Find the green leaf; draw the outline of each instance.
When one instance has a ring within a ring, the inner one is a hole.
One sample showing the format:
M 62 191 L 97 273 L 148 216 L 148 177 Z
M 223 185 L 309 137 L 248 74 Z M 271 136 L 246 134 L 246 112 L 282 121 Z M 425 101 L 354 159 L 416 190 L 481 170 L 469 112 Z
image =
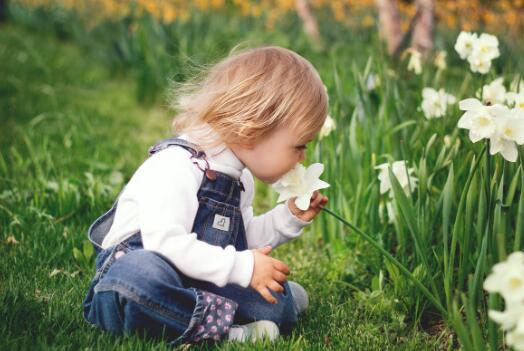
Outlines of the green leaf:
M 448 307 L 448 309 L 451 305 L 451 294 L 453 279 L 453 261 L 448 258 L 454 254 L 454 244 L 456 243 L 456 239 L 452 240 L 451 251 L 449 248 L 449 233 L 452 202 L 454 195 L 454 176 L 453 165 L 451 165 L 442 195 L 443 197 L 443 206 L 442 217 L 443 221 L 442 226 L 443 234 L 442 238 L 443 242 L 444 268 L 444 290 Z M 454 237 L 456 233 L 454 230 Z
M 517 217 L 515 230 L 514 251 L 521 250 L 522 244 L 522 238 L 524 235 L 524 172 L 521 172 L 521 179 L 520 196 L 517 211 Z
M 401 123 L 390 130 L 384 135 L 386 136 L 390 136 L 401 130 L 410 126 L 410 125 L 414 125 L 417 124 L 417 121 L 413 120 L 408 120 L 406 121 Z
M 481 329 L 477 320 L 475 305 L 474 301 L 466 299 L 465 293 L 461 295 L 463 304 L 466 308 L 466 318 L 469 332 L 472 338 L 472 342 L 474 346 L 474 350 L 479 351 L 486 350 L 485 346 L 485 342 L 482 336 Z M 470 285 L 470 289 L 472 288 Z
M 73 255 L 74 257 L 77 262 L 81 262 L 82 261 L 84 257 L 81 251 L 77 248 L 73 248 Z
M 84 257 L 88 260 L 92 257 L 94 253 L 94 249 L 93 246 L 90 241 L 86 240 L 83 243 L 83 251 Z
M 454 328 L 455 332 L 456 332 L 461 343 L 465 350 L 470 351 L 474 351 L 472 340 L 470 339 L 470 335 L 463 321 L 461 312 L 455 300 L 452 307 L 451 322 Z
M 382 255 L 399 269 L 406 277 L 412 281 L 415 285 L 431 302 L 439 311 L 442 315 L 445 320 L 448 315 L 447 311 L 442 305 L 439 299 L 432 294 L 425 286 L 422 282 L 421 282 L 401 263 L 386 250 L 385 250 L 381 244 L 368 234 L 364 232 L 337 214 L 326 207 L 322 208 L 322 210 L 328 213 L 340 221 L 345 225 L 349 227 L 356 233 L 359 235 L 375 248 L 382 253 Z
M 394 194 L 394 198 L 402 215 L 408 226 L 415 248 L 418 257 L 424 265 L 427 271 L 432 271 L 427 260 L 427 252 L 422 250 L 423 247 L 427 249 L 428 247 L 423 241 L 421 242 L 422 237 L 419 232 L 417 222 L 415 218 L 415 209 L 412 205 L 410 200 L 405 193 L 392 170 L 391 167 L 388 167 L 389 177 Z M 434 290 L 435 294 L 439 293 L 433 280 L 431 284 Z
M 511 182 L 508 190 L 506 196 L 505 203 L 502 207 L 508 207 L 512 205 L 514 196 L 516 191 L 522 169 L 522 167 L 519 167 L 515 173 Z

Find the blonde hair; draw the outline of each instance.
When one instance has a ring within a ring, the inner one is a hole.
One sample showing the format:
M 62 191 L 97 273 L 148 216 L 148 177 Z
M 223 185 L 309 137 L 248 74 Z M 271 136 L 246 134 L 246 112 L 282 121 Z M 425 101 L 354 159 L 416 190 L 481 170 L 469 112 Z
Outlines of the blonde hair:
M 247 146 L 251 146 L 280 126 L 287 125 L 297 129 L 301 139 L 312 138 L 321 129 L 328 112 L 328 97 L 324 86 L 318 73 L 309 61 L 292 51 L 281 47 L 268 46 L 249 49 L 234 53 L 207 69 L 201 71 L 200 75 L 189 81 L 181 84 L 174 84 L 172 92 L 174 96 L 170 104 L 178 113 L 173 122 L 173 129 L 176 134 L 186 133 L 196 139 L 202 148 L 217 146 L 222 142 Z M 212 131 L 206 128 L 206 124 L 211 127 Z

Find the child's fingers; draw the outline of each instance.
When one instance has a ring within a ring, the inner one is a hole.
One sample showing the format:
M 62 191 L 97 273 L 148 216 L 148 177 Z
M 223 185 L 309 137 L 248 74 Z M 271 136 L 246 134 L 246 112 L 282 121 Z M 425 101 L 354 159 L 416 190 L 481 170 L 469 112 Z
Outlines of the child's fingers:
M 328 198 L 325 196 L 321 196 L 321 199 L 320 197 L 319 202 L 317 206 L 320 207 L 324 207 L 328 202 Z
M 277 271 L 276 270 L 273 274 L 273 280 L 274 278 L 277 282 L 284 283 L 287 281 L 287 275 L 281 272 Z
M 276 304 L 277 302 L 276 298 L 272 295 L 266 287 L 262 287 L 264 288 L 260 288 L 258 291 L 264 299 L 268 302 L 272 304 Z
M 315 190 L 312 195 L 310 201 L 310 205 L 316 201 L 320 195 L 319 191 L 317 190 Z
M 310 205 L 311 208 L 314 208 L 319 207 L 319 206 L 323 200 L 324 197 L 323 196 L 319 194 L 312 202 Z
M 287 275 L 290 273 L 289 267 L 284 263 L 280 261 L 275 259 L 273 265 L 274 268 L 283 273 Z
M 275 292 L 280 293 L 284 291 L 284 287 L 282 285 L 275 281 L 271 281 L 268 285 L 268 289 L 269 288 Z
M 311 202 L 310 207 L 313 208 L 318 208 L 324 206 L 326 203 L 327 205 L 327 197 L 319 193 L 318 192 L 318 196 Z
M 271 252 L 272 248 L 271 246 L 265 246 L 261 248 L 256 249 L 258 250 L 257 251 L 266 255 L 267 255 Z

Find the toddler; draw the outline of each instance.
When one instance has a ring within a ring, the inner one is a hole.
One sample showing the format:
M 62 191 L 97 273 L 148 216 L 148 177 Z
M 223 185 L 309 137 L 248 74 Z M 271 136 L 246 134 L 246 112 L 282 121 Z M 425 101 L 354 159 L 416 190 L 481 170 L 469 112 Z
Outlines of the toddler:
M 315 191 L 306 212 L 298 209 L 292 199 L 259 216 L 253 216 L 254 176 L 268 184 L 273 183 L 304 159 L 306 144 L 313 139 L 322 127 L 328 111 L 328 97 L 318 73 L 308 61 L 292 51 L 278 47 L 260 47 L 233 54 L 211 67 L 200 78 L 179 86 L 173 104 L 178 113 L 174 123 L 176 137 L 161 141 L 149 149 L 150 157 L 138 168 L 109 211 L 97 219 L 89 228 L 88 235 L 97 252 L 96 271 L 83 304 L 85 319 L 105 330 L 119 333 L 137 331 L 164 338 L 172 344 L 210 342 L 225 340 L 252 341 L 262 338 L 273 340 L 281 333 L 287 334 L 308 305 L 308 295 L 299 284 L 287 280 L 290 271 L 287 265 L 269 255 L 272 249 L 298 236 L 327 202 L 326 197 Z

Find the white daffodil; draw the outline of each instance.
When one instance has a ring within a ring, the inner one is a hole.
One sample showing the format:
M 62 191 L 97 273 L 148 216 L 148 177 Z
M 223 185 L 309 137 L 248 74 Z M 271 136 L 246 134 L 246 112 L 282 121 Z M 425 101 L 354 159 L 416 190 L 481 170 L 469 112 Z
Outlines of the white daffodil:
M 445 70 L 447 67 L 446 59 L 447 57 L 447 52 L 444 50 L 440 50 L 436 55 L 434 61 L 435 66 L 440 70 Z
M 519 93 L 511 92 L 507 93 L 507 100 L 508 104 L 513 106 L 518 109 L 524 110 L 524 91 L 523 91 Z
M 460 55 L 461 59 L 465 59 L 470 56 L 473 51 L 473 48 L 478 38 L 477 34 L 468 32 L 461 32 L 457 38 L 456 44 L 455 44 L 454 48 L 459 55 Z
M 468 59 L 472 71 L 484 74 L 488 73 L 491 66 L 491 61 L 495 58 L 499 57 L 500 53 L 498 47 L 499 43 L 497 37 L 483 32 L 475 42 L 473 46 L 473 50 Z
M 392 224 L 395 222 L 395 219 L 397 215 L 396 212 L 395 206 L 393 201 L 380 201 L 379 206 L 379 218 L 381 222 L 381 223 L 385 223 L 387 220 L 387 223 Z
M 524 110 L 524 83 L 519 76 L 516 76 L 514 80 L 510 83 L 510 89 L 506 96 L 508 105 L 513 106 L 516 108 Z
M 515 108 L 511 109 L 510 112 L 510 117 L 514 118 L 523 119 L 524 119 L 524 107 L 521 107 L 515 106 Z
M 485 106 L 477 99 L 473 98 L 469 98 L 459 102 L 459 108 L 464 111 L 466 111 L 458 121 L 458 127 L 470 130 L 469 131 L 469 136 L 472 142 L 476 142 L 484 138 L 489 138 L 496 133 L 496 125 L 494 120 L 500 113 L 501 105 Z
M 501 311 L 489 310 L 488 314 L 491 319 L 501 325 L 502 329 L 508 331 L 506 335 L 506 341 L 507 345 L 517 350 L 524 350 L 524 252 L 517 251 L 509 255 L 506 261 L 501 262 L 493 266 L 492 273 L 488 276 L 484 282 L 484 289 L 493 293 L 499 293 L 505 298 L 505 310 Z
M 422 55 L 420 52 L 413 48 L 409 48 L 404 52 L 410 56 L 408 63 L 407 69 L 414 72 L 414 73 L 418 75 L 421 74 L 422 70 Z
M 524 111 L 517 109 L 509 110 L 505 105 L 501 109 L 505 115 L 501 118 L 497 118 L 496 121 L 498 134 L 504 139 L 513 141 L 520 145 L 524 143 L 524 118 L 522 118 L 524 115 Z
M 483 86 L 482 91 L 482 99 L 483 103 L 489 105 L 500 104 L 504 104 L 507 98 L 506 93 L 506 89 L 503 83 L 503 78 L 501 77 L 496 79 L 489 84 Z
M 516 162 L 518 157 L 518 151 L 515 142 L 502 138 L 497 135 L 497 136 L 490 138 L 490 154 L 493 155 L 499 153 L 507 160 L 511 162 Z
M 492 320 L 501 325 L 502 330 L 509 330 L 515 327 L 521 318 L 524 314 L 524 304 L 520 301 L 508 301 L 504 311 L 489 310 L 488 315 Z
M 484 282 L 484 289 L 489 292 L 494 293 L 500 293 L 504 298 L 506 302 L 522 302 L 524 298 L 524 252 L 514 252 L 508 256 L 507 260 L 496 264 L 492 268 L 492 273 L 488 276 Z
M 482 74 L 487 74 L 489 71 L 491 67 L 491 59 L 488 59 L 487 57 L 475 55 L 472 55 L 468 57 L 468 61 L 470 64 L 470 68 L 472 72 L 476 72 Z
M 321 139 L 329 135 L 332 131 L 336 129 L 336 124 L 335 120 L 328 115 L 319 133 L 319 138 Z
M 506 341 L 507 345 L 515 349 L 515 350 L 520 351 L 524 350 L 524 333 L 516 330 L 509 332 L 506 335 Z
M 456 102 L 456 98 L 452 95 L 448 94 L 442 89 L 436 91 L 435 89 L 426 87 L 422 91 L 423 99 L 421 106 L 422 111 L 427 119 L 443 117 L 446 113 L 447 105 L 452 104 Z
M 490 154 L 493 155 L 500 152 L 505 159 L 511 162 L 516 162 L 518 156 L 518 152 L 516 144 L 520 145 L 524 143 L 524 119 L 517 116 L 513 111 L 511 112 L 505 107 L 504 107 L 507 111 L 507 115 L 495 119 L 495 123 L 497 127 L 497 131 L 490 139 Z
M 396 211 L 394 205 L 391 201 L 389 201 L 386 203 L 386 207 L 388 218 L 388 223 L 394 223 L 394 222 L 396 218 Z
M 392 171 L 406 195 L 410 195 L 410 191 L 414 191 L 418 179 L 411 175 L 415 170 L 412 168 L 407 169 L 405 161 L 395 161 L 392 165 Z M 380 193 L 383 194 L 391 190 L 391 181 L 389 175 L 389 170 L 390 165 L 386 162 L 375 167 L 375 169 L 379 169 L 380 171 L 378 178 L 380 182 Z M 393 198 L 393 191 L 390 192 L 390 197 Z
M 483 32 L 475 42 L 473 47 L 473 51 L 470 56 L 483 57 L 487 59 L 492 60 L 500 56 L 500 52 L 498 47 L 499 43 L 497 37 Z
M 509 331 L 506 335 L 506 342 L 508 346 L 512 347 L 516 350 L 520 351 L 524 350 L 524 316 L 519 319 L 519 320 L 515 329 L 510 332 Z
M 518 152 L 516 144 L 524 144 L 524 111 L 517 108 L 511 110 L 506 106 L 498 104 L 490 106 L 485 106 L 478 99 L 470 98 L 471 99 L 462 100 L 459 104 L 460 109 L 466 111 L 458 122 L 458 128 L 469 129 L 469 137 L 473 143 L 485 138 L 490 138 L 490 154 L 493 155 L 499 153 L 507 160 L 511 162 L 515 162 L 518 156 Z
M 323 165 L 319 163 L 312 164 L 306 169 L 302 164 L 299 163 L 289 172 L 272 185 L 273 189 L 279 193 L 279 197 L 277 202 L 282 202 L 291 198 L 296 197 L 295 203 L 298 208 L 304 211 L 309 208 L 310 200 L 315 190 L 317 190 L 329 187 L 329 184 L 319 179 L 324 169 Z
M 524 92 L 524 78 L 523 78 L 518 75 L 516 75 L 510 85 L 510 91 L 515 92 Z
M 455 45 L 455 49 L 462 59 L 467 59 L 470 64 L 470 69 L 474 72 L 484 74 L 488 73 L 491 67 L 491 61 L 501 55 L 498 47 L 499 43 L 497 37 L 483 32 L 479 37 L 475 33 L 461 32 L 458 37 Z

